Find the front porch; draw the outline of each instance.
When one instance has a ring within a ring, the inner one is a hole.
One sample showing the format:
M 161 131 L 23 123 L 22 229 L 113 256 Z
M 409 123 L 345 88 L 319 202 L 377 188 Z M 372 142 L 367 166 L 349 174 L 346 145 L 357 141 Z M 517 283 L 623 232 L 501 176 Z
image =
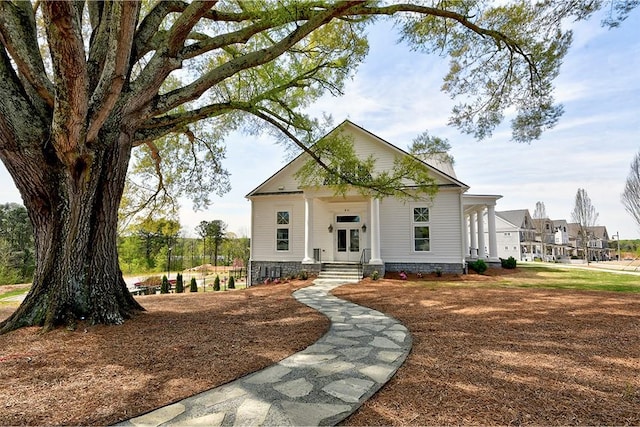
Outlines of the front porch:
M 463 195 L 463 208 L 464 214 L 463 225 L 463 248 L 465 248 L 465 257 L 466 261 L 474 261 L 478 259 L 484 259 L 488 264 L 500 266 L 500 260 L 498 256 L 497 244 L 495 208 L 497 200 L 503 197 L 498 195 Z M 487 231 L 485 231 L 485 216 L 486 220 Z

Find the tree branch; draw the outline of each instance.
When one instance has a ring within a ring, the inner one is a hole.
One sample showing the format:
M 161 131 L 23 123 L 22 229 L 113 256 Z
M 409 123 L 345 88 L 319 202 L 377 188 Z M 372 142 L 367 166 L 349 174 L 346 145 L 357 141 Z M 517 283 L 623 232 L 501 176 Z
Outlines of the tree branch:
M 53 142 L 60 157 L 67 165 L 72 165 L 80 154 L 80 146 L 85 140 L 85 127 L 88 108 L 88 79 L 81 25 L 78 18 L 76 4 L 51 0 L 43 2 L 43 9 L 52 59 L 56 86 L 60 88 L 55 93 L 55 104 L 52 128 L 56 137 Z
M 53 86 L 47 77 L 40 53 L 36 36 L 35 12 L 29 2 L 18 2 L 14 3 L 3 1 L 0 5 L 0 42 L 12 57 L 22 78 L 28 82 L 46 105 L 53 108 L 54 100 L 54 91 Z
M 116 28 L 109 28 L 103 29 L 108 38 L 106 49 L 107 53 L 97 86 L 93 92 L 89 106 L 90 120 L 87 135 L 87 141 L 92 142 L 97 136 L 98 132 L 103 125 L 120 96 L 123 87 L 126 79 L 130 55 L 140 6 L 139 2 L 126 1 L 122 2 L 114 2 L 110 4 L 110 9 L 103 20 L 116 26 Z
M 184 103 L 198 98 L 209 88 L 240 71 L 255 67 L 271 61 L 282 54 L 316 29 L 329 22 L 335 17 L 345 14 L 352 8 L 360 3 L 356 1 L 346 1 L 337 3 L 313 16 L 303 24 L 295 28 L 289 35 L 270 47 L 251 52 L 231 60 L 217 67 L 187 86 L 168 93 L 160 97 L 154 111 L 150 115 L 163 114 Z

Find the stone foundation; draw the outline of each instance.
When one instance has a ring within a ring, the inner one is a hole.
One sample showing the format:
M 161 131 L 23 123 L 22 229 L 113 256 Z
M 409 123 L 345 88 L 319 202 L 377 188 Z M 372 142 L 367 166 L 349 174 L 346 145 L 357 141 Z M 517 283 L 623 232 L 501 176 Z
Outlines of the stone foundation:
M 301 262 L 289 261 L 284 262 L 270 261 L 250 261 L 249 274 L 248 281 L 251 285 L 261 283 L 267 278 L 272 279 L 278 278 L 281 279 L 285 278 L 298 277 L 302 271 L 306 271 L 309 276 L 316 276 L 319 274 L 321 267 L 321 263 L 305 264 Z
M 460 264 L 456 263 L 385 263 L 386 272 L 399 272 L 403 271 L 407 273 L 416 273 L 429 274 L 440 270 L 442 273 L 461 274 L 465 273 L 465 267 L 461 262 Z

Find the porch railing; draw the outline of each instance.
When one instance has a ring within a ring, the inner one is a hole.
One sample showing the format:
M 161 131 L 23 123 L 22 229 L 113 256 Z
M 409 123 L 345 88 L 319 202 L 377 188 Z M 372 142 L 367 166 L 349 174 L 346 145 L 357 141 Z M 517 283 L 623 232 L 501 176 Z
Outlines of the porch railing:
M 366 248 L 362 250 L 360 258 L 358 265 L 358 273 L 359 277 L 363 277 L 363 274 L 364 264 L 369 262 L 371 249 L 370 248 Z

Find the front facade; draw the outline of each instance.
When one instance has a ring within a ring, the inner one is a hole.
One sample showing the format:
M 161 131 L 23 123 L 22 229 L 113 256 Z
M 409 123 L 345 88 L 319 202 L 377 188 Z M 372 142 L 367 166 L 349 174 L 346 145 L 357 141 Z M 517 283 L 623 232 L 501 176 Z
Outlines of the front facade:
M 429 273 L 436 271 L 462 273 L 465 268 L 465 259 L 468 253 L 468 232 L 465 221 L 464 201 L 468 187 L 447 172 L 424 163 L 440 189 L 435 196 L 406 201 L 390 197 L 381 199 L 366 197 L 355 191 L 339 196 L 329 187 L 302 187 L 294 176 L 307 159 L 307 155 L 302 154 L 248 194 L 252 209 L 250 281 L 256 283 L 268 278 L 294 276 L 303 271 L 317 275 L 325 263 L 348 263 L 361 265 L 365 276 L 375 271 L 381 274 L 397 271 Z M 346 120 L 331 132 L 340 132 L 350 137 L 357 155 L 363 158 L 373 155 L 376 160 L 376 168 L 383 170 L 391 168 L 395 159 L 409 154 Z
M 535 228 L 529 212 L 527 209 L 502 211 L 496 213 L 497 218 L 496 225 L 498 256 L 504 259 L 511 257 L 519 261 L 533 260 L 536 255 L 538 248 L 535 236 Z
M 587 259 L 590 261 L 607 261 L 611 259 L 611 251 L 609 247 L 609 242 L 610 238 L 605 226 L 594 226 L 586 228 L 586 234 L 587 242 L 586 246 L 587 254 L 585 254 L 585 248 L 583 242 L 583 238 L 580 233 L 580 225 L 576 223 L 570 223 L 568 226 L 568 239 L 572 248 L 571 256 L 581 259 Z

